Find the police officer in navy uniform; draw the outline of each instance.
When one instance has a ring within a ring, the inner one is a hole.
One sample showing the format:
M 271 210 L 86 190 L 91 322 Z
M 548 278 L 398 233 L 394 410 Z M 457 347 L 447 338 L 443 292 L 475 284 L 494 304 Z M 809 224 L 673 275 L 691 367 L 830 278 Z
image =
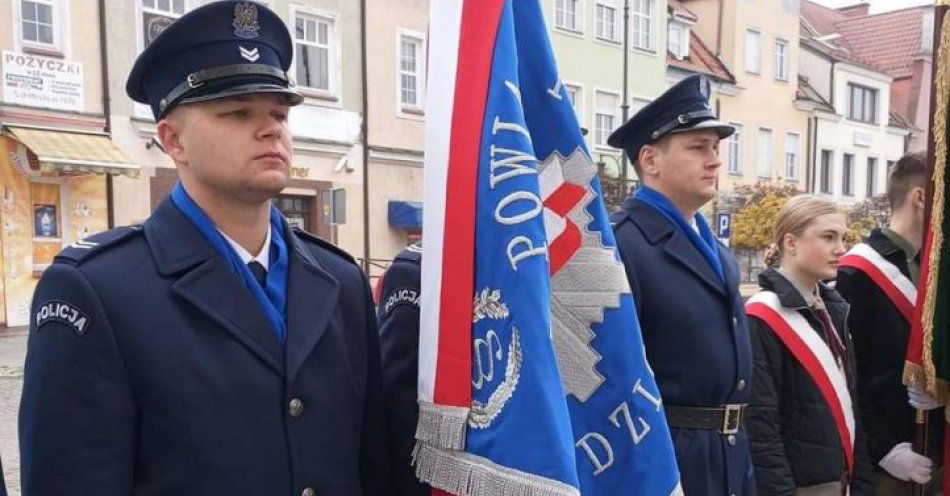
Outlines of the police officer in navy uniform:
M 732 253 L 714 237 L 698 210 L 716 195 L 719 141 L 734 133 L 734 128 L 717 120 L 708 103 L 710 82 L 703 76 L 693 75 L 676 84 L 615 131 L 608 139 L 609 145 L 626 150 L 642 183 L 613 217 L 616 238 L 636 304 L 648 358 L 662 394 L 685 494 L 690 496 L 755 494 L 755 485 L 748 440 L 743 422 L 752 371 L 752 351 L 738 283 L 738 266 Z
M 431 491 L 428 486 L 419 481 L 412 466 L 412 454 L 415 443 L 415 433 L 418 416 L 417 388 L 418 376 L 418 352 L 420 311 L 419 302 L 421 283 L 421 246 L 414 243 L 398 254 L 379 282 L 381 290 L 377 308 L 383 371 L 383 387 L 389 419 L 394 478 L 399 496 L 427 496 Z
M 122 495 L 374 495 L 391 493 L 376 320 L 367 281 L 351 256 L 310 235 L 291 228 L 270 201 L 287 185 L 292 149 L 287 113 L 300 99 L 287 74 L 293 51 L 290 35 L 281 20 L 263 5 L 241 1 L 214 2 L 190 12 L 166 29 L 138 58 L 126 84 L 129 96 L 152 107 L 161 144 L 177 165 L 181 181 L 143 225 L 117 229 L 91 237 L 61 252 L 40 280 L 34 296 L 20 420 L 23 493 L 32 496 L 71 494 Z

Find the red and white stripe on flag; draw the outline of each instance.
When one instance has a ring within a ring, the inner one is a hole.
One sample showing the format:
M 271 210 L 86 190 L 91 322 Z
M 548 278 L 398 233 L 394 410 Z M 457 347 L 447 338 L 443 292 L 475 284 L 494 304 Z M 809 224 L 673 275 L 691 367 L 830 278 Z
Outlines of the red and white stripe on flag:
M 478 156 L 496 32 L 503 0 L 441 0 L 432 3 L 430 15 L 429 62 L 424 189 L 423 259 L 420 334 L 419 383 L 419 400 L 440 405 L 467 407 L 471 404 L 471 335 L 474 277 L 475 209 Z
M 829 346 L 811 326 L 803 316 L 796 311 L 782 306 L 776 294 L 768 291 L 761 291 L 749 299 L 746 305 L 747 313 L 762 320 L 767 324 L 806 371 L 818 388 L 828 405 L 836 424 L 848 468 L 848 473 L 853 474 L 854 460 L 855 420 L 851 397 L 843 371 L 839 369 Z

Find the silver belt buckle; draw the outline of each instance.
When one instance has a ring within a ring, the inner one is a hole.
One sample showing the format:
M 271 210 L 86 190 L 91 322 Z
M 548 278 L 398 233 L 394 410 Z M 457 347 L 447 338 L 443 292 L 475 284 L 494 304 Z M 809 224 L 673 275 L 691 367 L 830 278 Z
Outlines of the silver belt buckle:
M 728 404 L 724 406 L 725 410 L 721 430 L 721 434 L 729 435 L 736 434 L 739 430 L 741 424 L 742 410 L 743 405 L 739 404 Z

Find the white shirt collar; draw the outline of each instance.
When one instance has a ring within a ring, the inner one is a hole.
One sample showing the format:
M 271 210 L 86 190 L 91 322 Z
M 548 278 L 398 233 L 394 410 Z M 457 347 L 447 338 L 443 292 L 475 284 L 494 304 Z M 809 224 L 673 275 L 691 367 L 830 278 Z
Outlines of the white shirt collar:
M 263 266 L 265 270 L 269 270 L 269 250 L 271 242 L 271 229 L 269 225 L 263 247 L 260 252 L 256 256 L 252 256 L 247 250 L 220 230 L 218 230 L 239 256 L 245 265 L 253 260 L 258 262 Z

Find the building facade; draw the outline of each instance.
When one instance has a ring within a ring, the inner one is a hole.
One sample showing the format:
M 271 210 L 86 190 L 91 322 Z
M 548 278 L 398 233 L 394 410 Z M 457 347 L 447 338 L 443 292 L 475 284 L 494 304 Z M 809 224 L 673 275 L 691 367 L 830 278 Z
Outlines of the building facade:
M 420 239 L 421 231 L 423 184 L 422 174 L 425 126 L 426 79 L 426 52 L 429 0 L 373 0 L 371 9 L 367 10 L 367 70 L 369 85 L 367 117 L 369 153 L 370 225 L 372 234 L 370 248 L 370 277 L 379 275 L 388 261 L 409 244 Z
M 720 118 L 736 127 L 736 133 L 721 145 L 723 166 L 720 170 L 720 197 L 724 206 L 729 205 L 736 186 L 755 183 L 790 184 L 799 189 L 804 189 L 807 151 L 808 111 L 796 105 L 799 55 L 799 0 L 687 0 L 682 3 L 700 18 L 695 27 L 696 33 L 736 78 L 735 87 L 724 87 L 720 90 L 718 100 Z
M 898 112 L 892 110 L 893 77 L 871 61 L 861 59 L 854 40 L 841 36 L 836 26 L 850 15 L 864 15 L 861 11 L 846 8 L 844 13 L 806 1 L 802 14 L 800 82 L 803 98 L 815 102 L 810 120 L 811 164 L 806 183 L 806 191 L 832 197 L 838 204 L 849 205 L 884 193 L 889 170 L 905 151 L 913 126 Z
M 866 2 L 850 8 L 835 9 L 838 16 L 831 15 L 828 10 L 806 1 L 808 7 L 818 15 L 823 14 L 827 17 L 826 28 L 838 36 L 841 44 L 853 58 L 872 65 L 892 78 L 888 101 L 892 112 L 911 125 L 907 148 L 914 151 L 925 150 L 930 119 L 929 103 L 931 94 L 934 32 L 934 5 L 911 7 L 870 15 Z
M 75 0 L 8 0 L 0 2 L 0 41 L 3 89 L 0 95 L 0 227 L 0 325 L 17 326 L 27 324 L 33 291 L 40 275 L 62 248 L 72 243 L 80 243 L 88 235 L 108 228 L 112 212 L 109 207 L 108 192 L 114 177 L 136 176 L 140 168 L 109 140 L 109 117 L 104 104 L 106 91 L 99 2 Z
M 620 152 L 607 145 L 607 136 L 623 123 L 624 29 L 623 8 L 624 0 L 543 0 L 544 12 L 561 78 L 577 114 L 580 125 L 587 130 L 586 140 L 593 159 L 602 168 L 604 177 L 619 177 L 621 173 Z M 668 84 L 665 75 L 666 58 L 668 5 L 666 0 L 627 0 L 629 8 L 627 79 L 628 117 L 633 115 L 665 90 Z M 627 178 L 636 178 L 632 166 L 628 163 Z

